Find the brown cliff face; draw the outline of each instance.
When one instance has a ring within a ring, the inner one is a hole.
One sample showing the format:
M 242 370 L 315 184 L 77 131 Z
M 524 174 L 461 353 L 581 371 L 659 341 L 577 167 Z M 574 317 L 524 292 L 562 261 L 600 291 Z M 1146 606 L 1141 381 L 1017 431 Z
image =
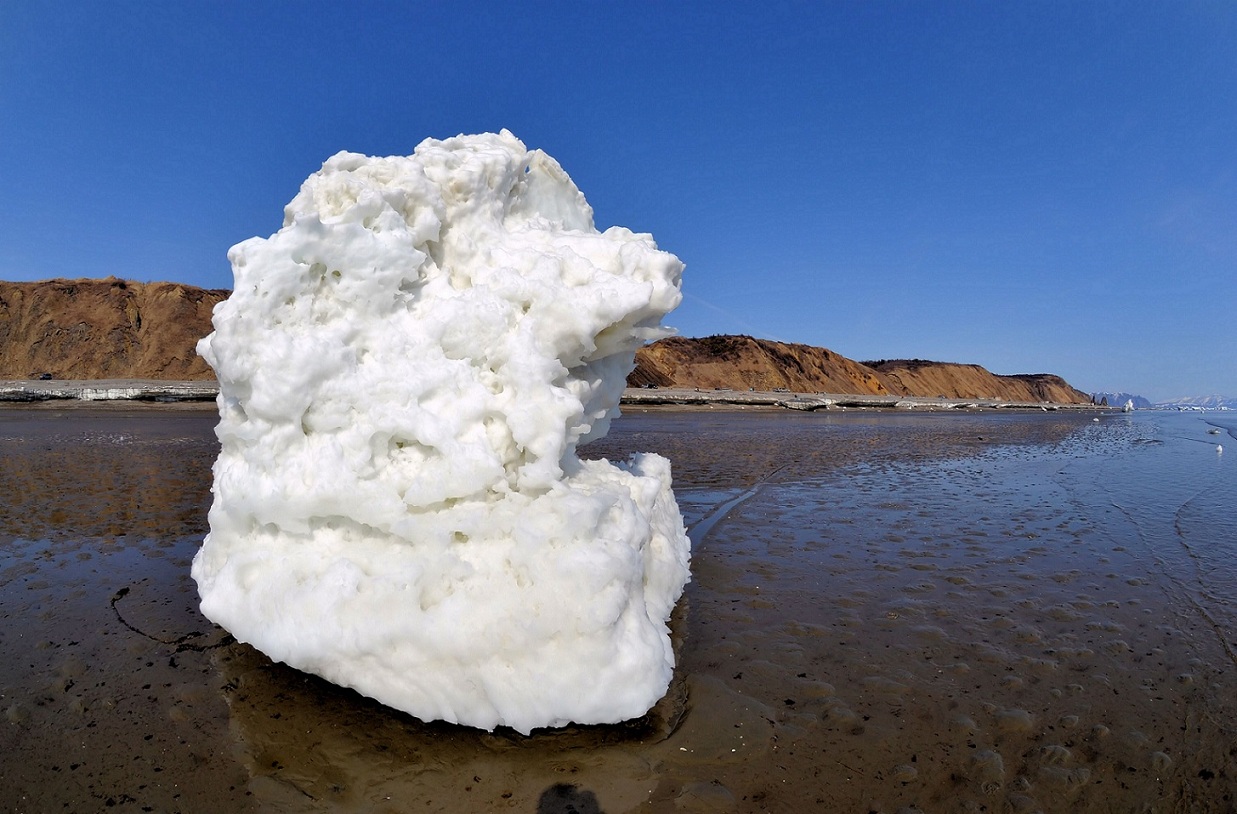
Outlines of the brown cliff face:
M 949 398 L 999 398 L 1008 401 L 1039 401 L 1057 403 L 1088 403 L 1091 397 L 1072 387 L 1061 377 L 1049 374 L 995 375 L 978 365 L 934 362 L 919 360 L 890 360 L 867 363 L 873 368 L 895 382 L 901 394 L 932 397 L 944 395 Z
M 102 280 L 54 280 L 35 282 L 0 282 L 0 379 L 30 379 L 45 374 L 57 379 L 131 378 L 165 380 L 213 379 L 213 372 L 195 352 L 196 342 L 212 330 L 210 319 L 213 307 L 231 292 L 163 282 L 142 283 L 110 278 Z
M 78 380 L 116 378 L 167 380 L 212 380 L 214 373 L 194 350 L 198 340 L 212 331 L 211 310 L 231 292 L 163 282 L 142 283 L 110 278 L 0 283 L 0 379 L 30 379 L 49 373 L 53 378 Z M 638 388 L 647 385 L 768 391 L 783 388 L 794 392 L 1000 399 L 1084 404 L 1090 399 L 1058 377 L 1045 374 L 997 376 L 976 365 L 900 360 L 859 363 L 823 348 L 736 336 L 715 336 L 698 339 L 670 337 L 640 349 L 627 383 Z
M 1010 401 L 1043 401 L 1057 403 L 1087 403 L 1091 399 L 1056 376 L 1045 374 L 999 376 L 977 365 L 898 360 L 861 364 L 822 348 L 755 339 L 745 336 L 717 336 L 698 339 L 671 337 L 644 347 L 636 354 L 636 367 L 628 378 L 629 386 L 679 387 L 772 390 L 779 388 L 808 393 L 895 395 L 954 398 L 998 398 Z
M 674 337 L 661 340 L 639 350 L 636 356 L 636 368 L 628 378 L 629 385 L 639 387 L 647 385 L 686 387 L 770 390 L 784 388 L 792 391 L 882 395 L 897 394 L 883 375 L 858 363 L 822 348 L 757 339 L 746 336 L 713 336 L 701 339 Z

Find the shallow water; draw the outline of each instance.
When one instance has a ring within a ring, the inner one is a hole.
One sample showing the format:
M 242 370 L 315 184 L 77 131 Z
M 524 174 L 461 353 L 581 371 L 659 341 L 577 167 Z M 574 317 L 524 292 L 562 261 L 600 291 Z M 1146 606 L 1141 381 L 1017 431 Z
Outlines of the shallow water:
M 633 451 L 661 451 L 675 464 L 676 490 L 694 541 L 693 579 L 672 623 L 681 662 L 668 698 L 641 722 L 520 735 L 420 722 L 266 659 L 201 618 L 187 567 L 205 528 L 214 445 L 211 411 L 40 408 L 0 411 L 0 702 L 1 808 L 10 811 L 607 811 L 1233 811 L 1237 778 L 1237 610 L 1233 607 L 1237 530 L 1229 514 L 1237 488 L 1237 424 L 1218 414 L 969 413 L 794 413 L 756 410 L 644 411 L 626 416 L 587 454 L 620 458 Z

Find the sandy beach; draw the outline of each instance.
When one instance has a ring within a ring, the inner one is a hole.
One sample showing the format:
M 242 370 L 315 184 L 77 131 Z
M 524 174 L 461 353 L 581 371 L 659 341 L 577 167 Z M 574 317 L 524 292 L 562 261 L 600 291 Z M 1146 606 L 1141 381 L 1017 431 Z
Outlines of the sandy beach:
M 201 617 L 188 566 L 206 530 L 215 415 L 209 407 L 42 406 L 0 410 L 0 679 L 1 810 L 16 812 L 87 811 L 667 812 L 1232 811 L 1237 783 L 1237 697 L 1231 579 L 1202 541 L 1237 546 L 1205 496 L 1234 485 L 1233 464 L 1198 444 L 1204 429 L 1182 424 L 1183 439 L 1168 438 L 1158 419 L 1095 413 L 799 413 L 782 410 L 632 408 L 588 454 L 616 458 L 652 450 L 672 459 L 678 496 L 693 537 L 693 580 L 672 622 L 680 662 L 670 694 L 646 718 L 623 725 L 516 734 L 421 722 L 267 659 Z M 1196 453 L 1206 464 L 1207 489 L 1181 482 Z

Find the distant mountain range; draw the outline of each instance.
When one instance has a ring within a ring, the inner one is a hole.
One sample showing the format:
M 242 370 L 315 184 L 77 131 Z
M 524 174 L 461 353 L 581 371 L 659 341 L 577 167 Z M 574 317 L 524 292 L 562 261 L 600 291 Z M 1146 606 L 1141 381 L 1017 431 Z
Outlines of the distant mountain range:
M 1224 409 L 1237 410 L 1237 398 L 1229 398 L 1217 395 L 1197 397 L 1184 397 L 1157 402 L 1155 406 L 1159 408 Z
M 1097 404 L 1105 404 L 1115 407 L 1122 407 L 1131 400 L 1135 409 L 1222 409 L 1237 410 L 1237 399 L 1214 395 L 1199 397 L 1184 397 L 1153 403 L 1144 397 L 1127 393 L 1116 393 L 1101 392 L 1091 394 L 1092 400 Z
M 1122 392 L 1122 393 L 1099 392 L 1091 394 L 1091 398 L 1097 404 L 1105 404 L 1115 407 L 1123 407 L 1128 401 L 1132 401 L 1135 409 L 1148 409 L 1154 406 L 1149 400 L 1142 396 Z

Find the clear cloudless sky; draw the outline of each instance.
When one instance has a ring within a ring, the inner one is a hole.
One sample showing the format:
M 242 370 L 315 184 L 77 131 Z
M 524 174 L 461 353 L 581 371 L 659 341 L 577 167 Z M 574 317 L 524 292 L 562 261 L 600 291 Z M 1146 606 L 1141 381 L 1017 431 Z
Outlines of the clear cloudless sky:
M 243 238 L 274 233 L 299 183 L 333 153 L 409 154 L 421 139 L 506 129 L 558 159 L 594 206 L 598 228 L 617 224 L 647 233 L 686 262 L 683 305 L 667 320 L 687 336 L 739 333 L 823 346 L 858 360 L 911 357 L 978 363 L 997 373 L 1053 372 L 1085 391 L 1124 390 L 1152 398 L 1237 393 L 1237 9 L 1232 0 L 964 2 L 372 2 L 164 2 L 3 0 L 0 4 L 0 280 L 109 276 L 230 288 L 226 249 Z

